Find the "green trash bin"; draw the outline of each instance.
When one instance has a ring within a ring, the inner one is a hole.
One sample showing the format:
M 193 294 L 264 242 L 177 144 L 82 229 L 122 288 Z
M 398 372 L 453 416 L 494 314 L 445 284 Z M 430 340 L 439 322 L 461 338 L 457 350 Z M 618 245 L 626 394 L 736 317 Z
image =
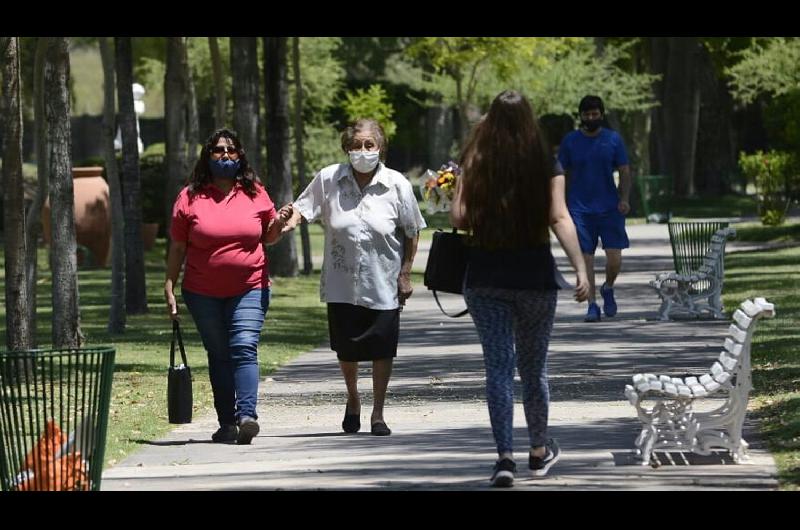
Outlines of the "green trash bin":
M 666 175 L 636 175 L 636 181 L 645 218 L 648 223 L 653 222 L 661 223 L 666 222 L 672 217 L 671 209 L 672 189 L 672 180 L 670 176 Z
M 102 474 L 115 354 L 113 347 L 0 352 L 0 488 L 4 491 L 72 491 L 99 490 Z

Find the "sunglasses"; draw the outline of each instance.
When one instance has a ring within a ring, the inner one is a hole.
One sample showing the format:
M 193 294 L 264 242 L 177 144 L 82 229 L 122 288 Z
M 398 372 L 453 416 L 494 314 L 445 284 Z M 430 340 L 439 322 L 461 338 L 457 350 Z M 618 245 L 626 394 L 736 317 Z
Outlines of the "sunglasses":
M 219 154 L 227 153 L 232 154 L 239 154 L 239 150 L 237 148 L 229 146 L 215 146 L 210 149 L 210 153 Z

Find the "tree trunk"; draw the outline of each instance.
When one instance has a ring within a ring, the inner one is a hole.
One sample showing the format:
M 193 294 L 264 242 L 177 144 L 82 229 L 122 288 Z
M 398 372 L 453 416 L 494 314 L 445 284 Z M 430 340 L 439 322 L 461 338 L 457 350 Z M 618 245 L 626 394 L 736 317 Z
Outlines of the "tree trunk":
M 165 109 L 167 174 L 165 189 L 164 204 L 166 224 L 166 232 L 169 236 L 170 230 L 172 209 L 177 196 L 184 184 L 188 173 L 186 157 L 187 92 L 185 82 L 183 58 L 186 54 L 183 37 L 167 37 L 167 59 L 165 79 Z
M 650 60 L 651 73 L 662 75 L 661 79 L 654 82 L 653 87 L 655 98 L 660 104 L 651 109 L 651 119 L 652 133 L 650 137 L 651 171 L 655 174 L 666 174 L 667 170 L 666 164 L 667 154 L 666 130 L 663 118 L 664 80 L 666 72 L 668 44 L 666 37 L 654 37 L 648 39 L 650 46 Z
M 29 310 L 26 276 L 26 245 L 24 187 L 22 168 L 22 123 L 19 37 L 5 37 L 0 40 L 0 49 L 3 53 L 2 76 L 3 100 L 2 111 L 6 115 L 3 144 L 4 148 L 3 155 L 4 219 L 5 281 L 6 321 L 6 347 L 10 350 L 22 350 L 31 348 L 33 331 L 29 326 Z
M 29 329 L 31 330 L 32 347 L 37 347 L 36 332 L 38 323 L 37 316 L 37 304 L 36 288 L 38 276 L 38 247 L 39 237 L 42 232 L 42 222 L 41 217 L 43 206 L 48 194 L 49 182 L 49 170 L 46 121 L 45 117 L 43 85 L 45 57 L 49 39 L 45 37 L 38 37 L 34 63 L 34 107 L 35 139 L 37 166 L 37 187 L 36 194 L 26 216 L 26 278 L 27 284 Z
M 219 129 L 226 126 L 226 98 L 221 56 L 218 44 L 217 37 L 208 37 L 215 91 L 215 104 L 214 111 L 215 129 Z
M 667 37 L 666 42 L 666 67 L 664 71 L 662 105 L 659 109 L 660 113 L 661 131 L 664 151 L 661 162 L 666 169 L 665 173 L 672 175 L 675 195 L 684 197 L 694 195 L 694 174 L 700 97 L 699 86 L 697 80 L 697 62 L 699 51 L 698 39 L 691 37 Z
M 630 141 L 633 153 L 633 157 L 636 162 L 633 170 L 639 175 L 651 175 L 650 156 L 650 139 L 652 127 L 651 113 L 647 111 L 644 112 L 635 112 L 632 117 L 632 137 Z M 643 39 L 634 47 L 632 55 L 633 73 L 648 73 L 649 69 L 650 56 L 646 48 L 647 44 Z
M 55 37 L 50 39 L 47 50 L 44 76 L 45 106 L 48 131 L 50 188 L 49 197 L 51 212 L 51 241 L 52 303 L 52 340 L 54 348 L 79 348 L 83 340 L 80 328 L 79 297 L 77 275 L 76 238 L 74 212 L 74 199 L 71 154 L 70 98 L 68 87 L 70 72 L 67 38 Z
M 435 170 L 448 161 L 451 147 L 455 138 L 453 111 L 452 107 L 444 105 L 439 105 L 426 108 L 427 152 L 428 168 Z
M 294 126 L 297 169 L 300 190 L 304 190 L 306 186 L 304 151 L 303 149 L 304 141 L 303 118 L 302 114 L 303 104 L 303 96 L 301 79 L 299 37 L 293 37 L 292 41 L 293 47 L 293 53 L 292 57 L 295 86 L 295 128 Z M 308 227 L 307 222 L 302 222 L 300 227 L 302 251 L 303 255 L 303 274 L 308 275 L 313 272 L 313 268 Z
M 699 81 L 701 100 L 697 145 L 698 156 L 696 162 L 696 190 L 703 196 L 718 196 L 729 192 L 731 188 L 731 180 L 736 171 L 737 162 L 735 152 L 733 133 L 733 101 L 725 83 L 718 75 L 710 53 L 701 46 L 699 65 Z
M 122 193 L 125 222 L 126 294 L 126 310 L 128 315 L 148 313 L 147 304 L 143 245 L 141 229 L 142 221 L 140 172 L 136 120 L 132 88 L 132 50 L 130 37 L 115 37 L 115 50 L 119 119 L 122 141 Z
M 257 37 L 231 37 L 230 44 L 230 52 L 231 72 L 234 110 L 233 125 L 247 153 L 247 157 L 250 164 L 259 176 L 263 178 L 263 164 L 261 158 L 261 143 L 259 139 L 259 92 L 258 48 Z
M 112 263 L 110 309 L 107 331 L 111 334 L 120 334 L 125 331 L 126 323 L 125 298 L 125 220 L 121 186 L 114 144 L 114 139 L 116 128 L 116 112 L 114 54 L 112 43 L 108 37 L 99 38 L 104 79 L 103 136 L 103 149 L 111 206 L 112 236 Z
M 267 160 L 266 187 L 277 208 L 293 200 L 292 179 L 290 164 L 290 140 L 288 107 L 287 56 L 287 37 L 264 37 L 266 119 L 266 138 Z M 277 276 L 296 276 L 298 272 L 297 254 L 295 238 L 287 237 L 269 248 L 270 272 Z
M 193 78 L 188 60 L 188 36 L 184 42 L 183 68 L 182 72 L 185 77 L 184 81 L 187 91 L 187 122 L 188 130 L 187 155 L 186 159 L 188 168 L 193 168 L 196 163 L 198 156 L 198 143 L 202 143 L 199 130 L 199 120 L 197 104 L 197 100 Z

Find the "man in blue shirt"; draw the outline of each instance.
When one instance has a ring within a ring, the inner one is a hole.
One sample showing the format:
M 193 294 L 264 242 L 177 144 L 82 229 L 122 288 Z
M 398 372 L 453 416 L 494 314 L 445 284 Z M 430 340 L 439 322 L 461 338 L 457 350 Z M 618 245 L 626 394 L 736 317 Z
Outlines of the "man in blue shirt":
M 629 163 L 623 140 L 617 132 L 603 127 L 604 107 L 601 97 L 588 95 L 580 101 L 579 108 L 581 127 L 565 136 L 559 148 L 558 158 L 568 177 L 567 205 L 576 228 L 581 249 L 586 263 L 589 282 L 589 305 L 585 321 L 596 322 L 601 319 L 600 310 L 595 300 L 594 254 L 600 237 L 606 256 L 605 281 L 599 290 L 604 300 L 603 312 L 611 318 L 617 311 L 613 286 L 621 267 L 621 250 L 629 247 L 629 241 L 625 228 L 625 215 L 630 211 L 629 198 L 631 183 Z M 619 174 L 619 190 L 615 186 L 613 173 L 616 168 Z

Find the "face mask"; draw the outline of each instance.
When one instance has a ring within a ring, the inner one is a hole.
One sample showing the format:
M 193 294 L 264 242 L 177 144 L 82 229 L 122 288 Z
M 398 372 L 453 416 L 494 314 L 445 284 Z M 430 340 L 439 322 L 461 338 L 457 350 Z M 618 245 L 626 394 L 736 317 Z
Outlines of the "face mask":
M 368 173 L 375 169 L 379 161 L 380 151 L 350 151 L 349 154 L 351 164 L 356 171 L 360 173 Z
M 217 160 L 209 159 L 209 169 L 213 177 L 223 178 L 227 178 L 231 179 L 236 177 L 240 167 L 240 160 L 233 161 L 229 159 L 227 160 L 221 159 Z
M 589 132 L 593 132 L 597 130 L 602 124 L 602 118 L 597 119 L 587 120 L 581 120 L 582 126 Z

